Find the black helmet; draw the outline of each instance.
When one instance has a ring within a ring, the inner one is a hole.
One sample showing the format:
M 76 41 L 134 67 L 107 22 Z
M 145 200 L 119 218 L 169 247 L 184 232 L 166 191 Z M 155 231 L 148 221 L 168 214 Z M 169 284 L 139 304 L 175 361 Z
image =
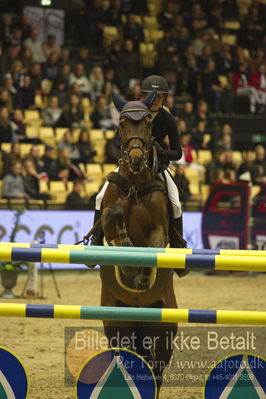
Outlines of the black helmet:
M 160 94 L 168 94 L 168 85 L 166 79 L 161 76 L 157 75 L 151 75 L 144 79 L 143 83 L 142 81 L 141 92 L 146 93 L 150 92 L 155 88 L 157 88 L 157 93 Z

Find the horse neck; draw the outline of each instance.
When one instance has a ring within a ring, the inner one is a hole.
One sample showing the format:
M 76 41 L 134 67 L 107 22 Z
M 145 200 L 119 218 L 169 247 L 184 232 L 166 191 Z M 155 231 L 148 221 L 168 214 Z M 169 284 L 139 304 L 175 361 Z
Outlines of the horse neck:
M 123 162 L 120 166 L 119 168 L 119 172 L 122 176 L 126 178 L 136 186 L 150 181 L 154 178 L 153 177 L 152 171 L 148 167 L 144 167 L 142 171 L 141 172 L 137 174 L 133 174 L 130 170 L 129 165 Z

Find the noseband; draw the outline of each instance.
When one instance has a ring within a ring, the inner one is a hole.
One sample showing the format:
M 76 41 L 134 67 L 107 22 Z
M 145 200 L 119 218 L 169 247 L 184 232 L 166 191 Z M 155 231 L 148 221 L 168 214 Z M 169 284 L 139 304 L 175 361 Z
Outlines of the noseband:
M 125 162 L 129 167 L 132 173 L 135 174 L 140 173 L 143 169 L 143 168 L 148 166 L 148 154 L 151 146 L 151 142 L 147 143 L 142 137 L 138 136 L 132 136 L 125 143 L 121 145 L 121 159 L 120 163 Z M 141 151 L 142 157 L 141 168 L 139 172 L 135 172 L 132 168 L 130 156 L 130 152 L 135 149 Z M 134 144 L 130 146 L 130 144 L 132 140 L 137 140 L 141 142 L 142 146 L 138 145 L 139 144 Z
M 125 162 L 129 167 L 131 172 L 134 174 L 140 173 L 144 169 L 142 168 L 148 167 L 148 154 L 150 150 L 151 146 L 151 140 L 147 143 L 142 137 L 133 135 L 125 143 L 121 143 L 121 158 L 120 163 Z M 137 122 L 143 120 L 147 115 L 143 113 L 143 109 L 129 108 L 121 112 L 121 116 L 124 116 L 126 119 L 131 119 Z M 130 154 L 132 150 L 139 150 L 141 153 L 141 167 L 138 172 L 134 171 L 131 164 Z M 137 140 L 142 144 L 134 144 L 130 146 L 130 144 L 133 140 Z M 120 125 L 119 128 L 120 135 L 122 138 L 122 130 Z M 135 118 L 131 118 L 130 112 L 135 114 Z M 139 116 L 136 120 L 136 111 L 139 112 Z M 123 113 L 127 114 L 128 115 L 123 115 Z

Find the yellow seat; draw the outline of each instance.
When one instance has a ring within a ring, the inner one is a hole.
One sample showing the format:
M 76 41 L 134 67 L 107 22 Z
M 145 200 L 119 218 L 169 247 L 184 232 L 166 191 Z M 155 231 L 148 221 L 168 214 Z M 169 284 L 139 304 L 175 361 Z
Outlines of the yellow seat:
M 77 128 L 72 130 L 72 134 L 73 142 L 76 143 L 77 143 L 79 138 L 81 129 Z
M 39 127 L 37 126 L 27 126 L 26 129 L 26 136 L 31 138 L 35 138 L 39 136 Z
M 48 193 L 49 191 L 48 182 L 44 180 L 40 180 L 39 183 L 40 193 Z
M 239 165 L 243 162 L 243 158 L 242 153 L 241 151 L 233 151 L 233 161 Z
M 242 27 L 241 26 L 239 21 L 225 21 L 224 24 L 224 29 L 233 30 L 238 30 Z
M 39 94 L 38 94 L 34 96 L 34 103 L 36 107 L 41 109 L 46 107 L 44 106 L 46 105 L 44 101 L 42 96 Z
M 53 81 L 47 79 L 43 79 L 41 82 L 41 88 L 42 92 L 44 92 L 46 94 L 50 94 L 51 90 L 52 90 L 53 82 Z
M 4 151 L 9 153 L 11 150 L 11 143 L 1 143 L 1 149 Z
M 115 130 L 106 130 L 105 133 L 105 138 L 109 140 L 110 139 L 112 139 L 115 135 L 116 131 L 115 133 Z
M 67 188 L 65 182 L 61 181 L 49 181 L 50 191 L 52 195 L 56 194 L 60 192 L 61 193 L 65 193 L 67 192 Z
M 25 110 L 24 114 L 25 116 L 25 121 L 26 123 L 30 123 L 36 121 L 41 121 L 41 120 L 40 116 L 39 111 L 35 110 Z
M 192 179 L 199 179 L 199 173 L 198 169 L 197 169 L 193 167 L 186 167 L 185 170 L 185 175 L 189 180 Z
M 194 149 L 190 152 L 192 153 L 193 161 L 194 162 L 196 162 L 197 164 L 198 159 L 198 155 L 196 150 Z
M 55 138 L 57 143 L 61 142 L 63 139 L 64 135 L 68 130 L 68 128 L 65 128 L 59 127 L 55 129 Z
M 212 158 L 212 154 L 210 150 L 199 150 L 198 153 L 198 163 L 204 165 L 209 164 L 207 163 L 211 162 Z
M 103 167 L 103 172 L 105 179 L 109 173 L 114 172 L 117 167 L 117 165 L 115 164 L 104 164 Z
M 251 198 L 253 198 L 258 195 L 261 190 L 261 186 L 257 185 L 255 185 L 251 187 Z
M 226 88 L 230 88 L 230 84 L 227 76 L 223 75 L 219 75 L 218 77 L 221 87 Z
M 99 183 L 97 182 L 85 182 L 85 191 L 87 196 L 90 196 L 99 192 Z
M 149 16 L 145 15 L 144 17 L 143 15 L 143 23 L 145 27 L 146 28 L 147 28 L 152 31 L 153 30 L 158 28 L 158 21 L 156 16 Z
M 3 182 L 4 181 L 0 180 L 0 197 L 2 197 L 2 192 Z
M 235 45 L 237 41 L 237 36 L 235 35 L 225 34 L 221 36 L 221 41 L 223 44 L 234 45 Z
M 151 30 L 150 33 L 150 40 L 154 43 L 156 44 L 158 41 L 162 39 L 164 35 L 164 31 L 162 30 Z
M 204 134 L 203 139 L 203 145 L 206 146 L 208 145 L 211 139 L 211 134 Z
M 103 177 L 103 172 L 102 167 L 100 164 L 96 163 L 91 163 L 86 165 L 87 174 L 86 175 L 91 178 L 98 181 L 102 181 Z
M 189 184 L 189 188 L 192 195 L 198 196 L 200 195 L 200 191 L 199 182 L 192 182 Z
M 28 155 L 32 146 L 32 144 L 30 143 L 21 143 L 21 157 L 23 158 Z
M 210 191 L 210 185 L 206 184 L 202 184 L 201 187 L 201 197 L 203 202 L 205 203 L 209 195 Z
M 93 143 L 97 141 L 103 141 L 104 139 L 104 134 L 102 130 L 100 129 L 91 129 L 90 132 L 90 141 Z

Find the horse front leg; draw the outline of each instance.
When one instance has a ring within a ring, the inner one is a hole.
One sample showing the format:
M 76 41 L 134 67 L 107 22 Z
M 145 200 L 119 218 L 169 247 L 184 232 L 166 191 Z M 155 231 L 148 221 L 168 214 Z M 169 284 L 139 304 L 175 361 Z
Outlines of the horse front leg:
M 111 207 L 107 207 L 103 209 L 102 216 L 102 227 L 107 241 L 109 245 L 113 245 L 114 242 L 118 246 L 133 246 L 128 234 L 125 222 L 124 215 L 124 209 L 120 204 L 116 204 Z

